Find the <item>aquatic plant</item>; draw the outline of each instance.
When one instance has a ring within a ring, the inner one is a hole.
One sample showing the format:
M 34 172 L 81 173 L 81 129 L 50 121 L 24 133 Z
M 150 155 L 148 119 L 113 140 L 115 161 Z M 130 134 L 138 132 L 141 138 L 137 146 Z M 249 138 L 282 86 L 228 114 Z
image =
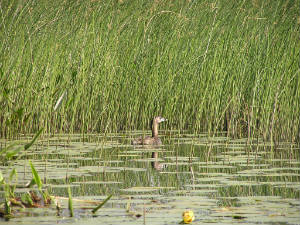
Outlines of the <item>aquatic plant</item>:
M 11 208 L 12 203 L 12 199 L 15 197 L 14 192 L 16 186 L 11 184 L 13 178 L 17 176 L 16 171 L 17 170 L 13 169 L 10 174 L 8 179 L 8 183 L 6 183 L 3 177 L 2 173 L 0 173 L 0 183 L 3 188 L 4 186 L 4 209 L 1 213 L 3 218 L 9 219 L 12 215 L 12 206 Z
M 22 145 L 17 141 L 14 142 L 10 144 L 6 147 L 0 149 L 0 159 L 4 160 L 2 161 L 10 160 L 14 157 L 14 161 L 23 155 L 25 150 L 29 149 L 36 141 L 39 136 L 40 136 L 44 129 L 42 128 L 36 133 L 30 142 L 24 145 Z
M 73 202 L 72 198 L 71 189 L 72 188 L 68 187 L 68 207 L 70 215 L 70 217 L 73 217 L 74 215 Z
M 43 198 L 44 204 L 45 205 L 50 204 L 52 200 L 52 199 L 47 190 L 48 189 L 44 190 L 42 188 L 42 182 L 40 177 L 31 161 L 29 161 L 29 162 L 31 169 L 33 177 L 33 181 L 35 182 L 31 182 L 31 184 L 33 183 L 37 185 L 38 187 L 38 189 Z
M 105 200 L 92 210 L 92 213 L 96 213 L 102 206 L 103 208 L 103 206 L 112 196 L 113 195 L 109 195 Z
M 61 197 L 57 196 L 50 196 L 47 190 L 42 190 L 42 182 L 39 175 L 31 162 L 29 161 L 31 167 L 33 178 L 30 184 L 37 184 L 40 194 L 43 198 L 40 197 L 33 191 L 26 192 L 21 195 L 21 197 L 16 197 L 15 194 L 16 185 L 11 185 L 11 181 L 13 180 L 13 177 L 18 177 L 15 169 L 12 170 L 9 177 L 9 183 L 6 183 L 0 170 L 0 185 L 4 187 L 4 191 L 5 195 L 4 200 L 4 210 L 0 209 L 0 217 L 3 217 L 7 219 L 13 217 L 15 212 L 13 213 L 12 205 L 21 207 L 22 208 L 29 208 L 33 207 L 36 208 L 40 207 L 49 206 L 53 202 L 52 199 Z M 68 188 L 68 208 L 70 213 L 70 217 L 74 216 L 73 200 L 70 185 Z M 113 195 L 109 195 L 105 200 L 98 204 L 98 206 L 93 209 L 91 213 L 96 213 Z M 60 207 L 58 201 L 56 207 L 59 213 Z M 85 202 L 90 202 L 89 200 Z
M 188 211 L 184 211 L 182 215 L 183 219 L 182 223 L 186 224 L 190 224 L 195 219 L 194 212 L 190 210 L 186 210 Z
M 7 137 L 16 136 L 21 133 L 35 132 L 44 126 L 47 133 L 60 132 L 104 132 L 134 129 L 148 129 L 148 120 L 159 113 L 170 119 L 168 129 L 190 129 L 194 131 L 207 131 L 213 134 L 219 131 L 225 131 L 234 136 L 260 136 L 273 141 L 283 139 L 295 142 L 299 138 L 300 92 L 299 66 L 298 62 L 300 46 L 299 37 L 299 3 L 291 1 L 227 1 L 211 2 L 206 0 L 194 1 L 76 1 L 30 1 L 3 0 L 0 6 L 1 21 L 0 36 L 0 135 Z

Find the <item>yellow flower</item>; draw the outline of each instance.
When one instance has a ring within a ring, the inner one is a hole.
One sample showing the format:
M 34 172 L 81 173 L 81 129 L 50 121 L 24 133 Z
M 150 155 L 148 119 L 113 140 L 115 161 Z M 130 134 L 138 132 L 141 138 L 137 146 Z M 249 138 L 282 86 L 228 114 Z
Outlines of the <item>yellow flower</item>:
M 195 218 L 193 211 L 184 211 L 182 217 L 183 215 L 183 222 L 186 224 L 188 224 L 192 222 Z

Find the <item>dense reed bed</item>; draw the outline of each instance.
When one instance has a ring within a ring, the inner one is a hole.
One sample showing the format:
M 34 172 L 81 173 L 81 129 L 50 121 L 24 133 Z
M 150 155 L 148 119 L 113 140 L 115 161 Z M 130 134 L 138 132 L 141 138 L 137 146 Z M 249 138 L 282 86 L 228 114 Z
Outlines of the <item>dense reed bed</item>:
M 297 1 L 210 1 L 206 0 L 192 1 L 144 1 L 140 0 L 100 1 L 65 1 L 5 0 L 0 3 L 1 22 L 0 31 L 0 112 L 1 136 L 9 137 L 22 133 L 34 132 L 43 127 L 49 132 L 105 132 L 136 129 L 148 129 L 148 120 L 158 113 L 170 119 L 166 129 L 192 129 L 196 131 L 207 131 L 213 134 L 218 131 L 228 131 L 229 135 L 254 137 L 262 136 L 268 140 L 283 140 L 296 141 L 299 136 L 300 124 L 300 86 L 299 53 L 300 48 L 299 33 L 300 19 L 299 15 L 300 7 Z M 61 95 L 63 99 L 58 108 L 53 109 Z

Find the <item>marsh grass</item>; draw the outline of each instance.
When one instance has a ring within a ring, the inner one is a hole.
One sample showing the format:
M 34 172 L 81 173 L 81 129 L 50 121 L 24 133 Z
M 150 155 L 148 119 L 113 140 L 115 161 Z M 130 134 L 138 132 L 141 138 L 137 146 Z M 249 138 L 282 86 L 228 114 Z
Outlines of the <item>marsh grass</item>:
M 254 137 L 261 136 L 272 141 L 285 139 L 293 142 L 299 138 L 300 90 L 299 52 L 300 48 L 299 33 L 299 3 L 290 1 L 244 1 L 214 2 L 205 0 L 197 1 L 47 1 L 5 1 L 0 2 L 1 23 L 0 32 L 0 110 L 1 136 L 10 137 L 22 133 L 32 133 L 45 126 L 47 133 L 60 132 L 106 132 L 133 129 L 148 129 L 148 121 L 155 115 L 161 114 L 169 118 L 168 129 L 191 129 L 195 131 L 207 131 L 213 134 L 219 131 L 228 131 L 229 135 Z

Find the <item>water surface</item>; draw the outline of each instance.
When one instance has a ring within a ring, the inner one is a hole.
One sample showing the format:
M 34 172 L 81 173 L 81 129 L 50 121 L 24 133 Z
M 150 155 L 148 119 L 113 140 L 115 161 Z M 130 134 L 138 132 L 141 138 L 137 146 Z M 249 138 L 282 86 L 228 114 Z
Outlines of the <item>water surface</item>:
M 291 143 L 281 143 L 274 146 L 260 139 L 251 140 L 243 139 L 232 139 L 221 133 L 216 137 L 210 137 L 206 134 L 192 134 L 175 131 L 164 131 L 162 137 L 164 146 L 155 147 L 131 146 L 131 140 L 141 134 L 141 131 L 114 134 L 62 135 L 43 137 L 17 160 L 9 163 L 3 161 L 0 168 L 6 180 L 12 168 L 16 168 L 18 175 L 18 184 L 24 184 L 32 179 L 31 171 L 27 160 L 31 160 L 52 196 L 67 197 L 67 187 L 71 186 L 72 194 L 74 199 L 75 217 L 70 218 L 67 206 L 67 200 L 60 198 L 58 200 L 64 209 L 58 215 L 55 207 L 35 209 L 25 209 L 18 213 L 16 218 L 5 221 L 0 219 L 0 223 L 11 224 L 42 224 L 60 223 L 97 224 L 101 223 L 110 224 L 177 224 L 182 220 L 181 215 L 186 208 L 194 211 L 196 218 L 192 224 L 231 224 L 235 223 L 256 224 L 299 224 L 300 214 L 300 173 L 299 148 Z M 94 215 L 90 211 L 95 205 L 92 201 L 101 201 L 111 194 L 113 195 L 109 202 Z M 20 140 L 20 144 L 28 142 L 32 137 L 25 137 Z M 29 190 L 25 188 L 17 188 L 17 195 Z M 2 147 L 8 144 L 8 140 L 1 140 Z

